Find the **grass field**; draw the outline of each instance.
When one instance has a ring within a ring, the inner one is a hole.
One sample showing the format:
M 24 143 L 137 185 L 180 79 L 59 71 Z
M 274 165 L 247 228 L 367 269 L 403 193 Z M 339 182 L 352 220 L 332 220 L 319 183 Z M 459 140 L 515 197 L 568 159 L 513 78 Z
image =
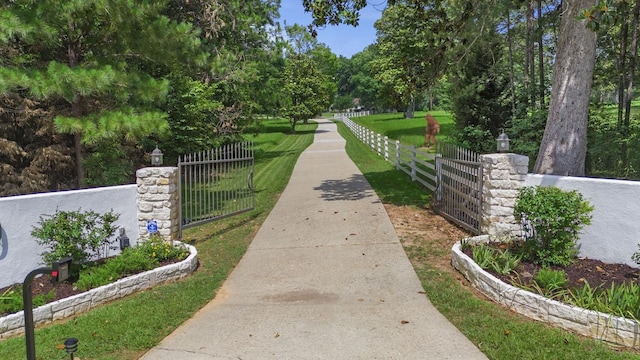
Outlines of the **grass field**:
M 402 113 L 383 113 L 362 117 L 354 117 L 351 120 L 376 132 L 389 137 L 390 139 L 399 140 L 406 145 L 413 145 L 420 147 L 425 145 L 426 112 L 422 111 L 414 112 L 414 118 L 410 119 L 404 119 Z M 441 129 L 438 141 L 448 141 L 455 132 L 452 116 L 448 113 L 444 111 L 431 111 L 430 113 L 436 118 L 440 125 Z

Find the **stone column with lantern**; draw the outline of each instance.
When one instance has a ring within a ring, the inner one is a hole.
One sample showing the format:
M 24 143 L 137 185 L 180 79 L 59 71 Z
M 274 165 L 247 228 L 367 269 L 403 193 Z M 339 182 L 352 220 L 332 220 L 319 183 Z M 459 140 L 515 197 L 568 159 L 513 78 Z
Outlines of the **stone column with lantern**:
M 513 212 L 519 189 L 524 186 L 526 176 L 528 172 L 528 156 L 509 153 L 509 139 L 503 131 L 497 139 L 497 147 L 498 153 L 481 155 L 480 160 L 482 164 L 483 180 L 482 203 L 482 222 L 481 233 L 496 237 L 511 236 L 518 236 L 520 229 L 519 223 L 515 219 Z
M 179 204 L 178 167 L 162 167 L 163 153 L 157 148 L 151 153 L 152 167 L 144 168 L 137 170 L 137 200 L 139 231 L 141 240 L 149 238 L 152 234 L 157 234 L 166 241 L 172 241 L 178 239 L 179 229 Z

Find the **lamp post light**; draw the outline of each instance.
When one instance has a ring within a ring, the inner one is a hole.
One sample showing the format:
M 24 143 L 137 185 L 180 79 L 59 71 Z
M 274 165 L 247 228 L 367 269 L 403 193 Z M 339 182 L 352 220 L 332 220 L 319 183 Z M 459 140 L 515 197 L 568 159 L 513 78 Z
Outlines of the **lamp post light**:
M 154 166 L 161 166 L 163 163 L 163 154 L 161 150 L 156 146 L 156 148 L 152 151 L 151 156 L 151 164 Z
M 27 356 L 27 360 L 36 360 L 34 323 L 33 316 L 33 306 L 31 286 L 33 280 L 37 275 L 50 274 L 56 282 L 66 280 L 69 275 L 69 270 L 72 260 L 71 256 L 52 263 L 52 268 L 41 268 L 31 271 L 25 278 L 23 285 L 23 299 L 25 335 Z
M 497 139 L 497 148 L 498 152 L 503 153 L 504 153 L 508 152 L 509 148 L 509 144 L 510 140 L 503 130 L 502 132 Z
M 126 248 L 130 247 L 130 240 L 126 234 L 125 230 L 126 229 L 121 227 L 119 230 L 118 241 L 119 239 L 120 250 L 124 250 Z

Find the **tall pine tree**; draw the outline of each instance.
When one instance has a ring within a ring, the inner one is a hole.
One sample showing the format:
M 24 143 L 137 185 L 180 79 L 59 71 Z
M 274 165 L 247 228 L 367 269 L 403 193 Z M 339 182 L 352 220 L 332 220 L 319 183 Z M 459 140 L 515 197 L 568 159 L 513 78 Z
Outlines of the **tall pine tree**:
M 152 133 L 161 133 L 167 129 L 166 114 L 158 108 L 165 100 L 168 90 L 168 81 L 164 78 L 171 72 L 205 64 L 207 56 L 200 51 L 201 43 L 196 30 L 188 23 L 181 23 L 162 16 L 166 1 L 104 0 L 72 0 L 68 1 L 42 0 L 15 0 L 0 6 L 0 47 L 7 56 L 0 60 L 0 95 L 6 96 L 18 93 L 38 101 L 47 101 L 53 108 L 55 126 L 58 132 L 72 134 L 75 151 L 75 163 L 79 188 L 84 185 L 85 174 L 83 163 L 85 146 L 103 141 L 111 142 L 122 138 L 137 139 Z

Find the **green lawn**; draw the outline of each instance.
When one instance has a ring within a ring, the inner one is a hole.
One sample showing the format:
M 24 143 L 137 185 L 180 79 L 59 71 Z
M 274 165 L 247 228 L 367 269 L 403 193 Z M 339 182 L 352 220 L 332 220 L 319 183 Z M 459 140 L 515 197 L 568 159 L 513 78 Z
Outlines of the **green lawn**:
M 394 140 L 399 140 L 406 145 L 413 145 L 420 147 L 425 145 L 426 112 L 422 111 L 414 112 L 414 118 L 410 119 L 403 119 L 403 113 L 383 113 L 360 117 L 351 118 L 351 120 L 369 129 L 386 136 Z M 437 136 L 438 141 L 448 141 L 455 132 L 455 126 L 451 114 L 444 111 L 430 111 L 439 123 L 441 127 L 440 135 Z

